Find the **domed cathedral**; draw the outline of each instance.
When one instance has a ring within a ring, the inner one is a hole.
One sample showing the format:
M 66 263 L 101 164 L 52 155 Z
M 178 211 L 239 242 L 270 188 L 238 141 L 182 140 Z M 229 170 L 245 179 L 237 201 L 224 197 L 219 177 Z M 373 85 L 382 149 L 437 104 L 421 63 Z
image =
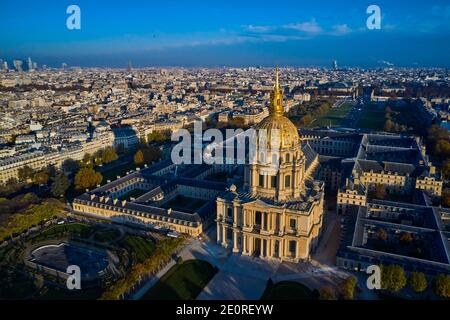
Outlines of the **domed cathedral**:
M 303 186 L 303 182 L 305 174 L 305 157 L 302 151 L 299 134 L 297 128 L 288 118 L 284 116 L 283 99 L 283 92 L 279 89 L 278 72 L 277 67 L 276 74 L 275 88 L 271 95 L 271 100 L 269 108 L 270 113 L 268 117 L 258 124 L 255 128 L 260 136 L 268 137 L 261 142 L 262 139 L 257 139 L 256 154 L 256 160 L 254 165 L 250 165 L 246 167 L 245 179 L 252 194 L 278 201 L 286 201 L 299 198 Z M 267 145 L 260 145 L 263 143 Z
M 318 156 L 309 145 L 302 145 L 297 128 L 284 114 L 283 93 L 279 86 L 278 68 L 269 108 L 270 114 L 255 127 L 258 135 L 256 151 L 254 155 L 255 160 L 245 165 L 243 186 L 239 188 L 233 185 L 227 192 L 217 198 L 217 242 L 222 245 L 244 255 L 295 262 L 309 259 L 311 254 L 317 246 L 322 225 L 324 187 L 322 182 L 314 180 L 313 173 L 318 163 Z

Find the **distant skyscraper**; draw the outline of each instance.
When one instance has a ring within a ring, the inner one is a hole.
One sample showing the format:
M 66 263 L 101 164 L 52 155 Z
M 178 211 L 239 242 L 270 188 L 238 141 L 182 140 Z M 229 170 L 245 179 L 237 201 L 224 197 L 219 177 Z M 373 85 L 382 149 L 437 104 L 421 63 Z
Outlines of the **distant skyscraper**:
M 127 67 L 127 71 L 130 72 L 132 71 L 132 65 L 131 61 L 129 61 Z
M 14 60 L 13 63 L 13 65 L 16 71 L 23 71 L 22 67 L 23 65 L 23 61 L 21 60 Z
M 4 61 L 2 66 L 3 70 L 8 70 L 8 65 L 7 61 Z
M 32 57 L 28 57 L 27 61 L 28 71 L 34 70 L 33 69 L 33 62 L 31 58 Z
M 333 62 L 333 70 L 337 70 L 338 68 L 337 60 L 333 60 L 332 64 Z
M 68 65 L 66 63 L 62 63 L 61 67 L 64 71 L 66 69 Z

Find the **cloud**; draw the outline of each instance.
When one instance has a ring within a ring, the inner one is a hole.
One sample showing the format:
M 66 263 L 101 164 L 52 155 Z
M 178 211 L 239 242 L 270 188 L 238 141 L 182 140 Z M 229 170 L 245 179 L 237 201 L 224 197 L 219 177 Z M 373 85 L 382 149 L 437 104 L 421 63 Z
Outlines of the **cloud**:
M 340 25 L 336 25 L 332 27 L 332 32 L 331 30 L 330 34 L 333 35 L 339 36 L 348 34 L 352 32 L 352 29 L 346 24 L 342 24 Z
M 394 67 L 394 63 L 388 61 L 382 60 L 378 60 L 380 61 L 376 61 L 380 64 L 381 64 L 392 67 L 393 65 Z
M 269 26 L 259 26 L 249 25 L 245 25 L 244 27 L 247 31 L 257 33 L 265 33 L 270 31 L 273 30 L 273 27 Z
M 283 37 L 287 40 L 294 38 L 298 38 L 305 39 L 310 38 L 316 36 L 325 35 L 340 36 L 348 34 L 354 31 L 346 24 L 338 24 L 328 28 L 322 27 L 314 18 L 310 21 L 291 23 L 279 26 L 274 26 L 260 25 L 262 26 L 248 25 L 244 26 L 245 30 L 253 34 L 268 35 Z
M 321 26 L 314 20 L 313 20 L 309 22 L 298 23 L 294 23 L 288 24 L 283 26 L 283 28 L 288 29 L 299 31 L 310 34 L 319 34 L 323 32 L 323 30 Z

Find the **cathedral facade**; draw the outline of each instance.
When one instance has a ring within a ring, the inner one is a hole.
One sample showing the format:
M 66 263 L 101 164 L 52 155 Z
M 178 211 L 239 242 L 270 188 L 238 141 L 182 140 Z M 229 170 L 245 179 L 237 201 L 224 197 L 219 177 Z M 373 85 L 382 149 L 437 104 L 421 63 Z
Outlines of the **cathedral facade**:
M 324 193 L 324 182 L 313 180 L 311 173 L 316 160 L 308 156 L 310 149 L 308 145 L 302 146 L 297 128 L 284 114 L 283 101 L 283 94 L 279 87 L 277 70 L 275 87 L 271 96 L 270 109 L 270 114 L 254 128 L 259 132 L 263 130 L 266 137 L 265 141 L 258 140 L 257 150 L 264 150 L 264 152 L 256 152 L 257 161 L 245 165 L 244 184 L 240 189 L 232 185 L 227 192 L 217 198 L 217 242 L 224 247 L 232 248 L 233 252 L 250 256 L 296 262 L 309 259 L 311 253 L 317 245 L 322 226 Z

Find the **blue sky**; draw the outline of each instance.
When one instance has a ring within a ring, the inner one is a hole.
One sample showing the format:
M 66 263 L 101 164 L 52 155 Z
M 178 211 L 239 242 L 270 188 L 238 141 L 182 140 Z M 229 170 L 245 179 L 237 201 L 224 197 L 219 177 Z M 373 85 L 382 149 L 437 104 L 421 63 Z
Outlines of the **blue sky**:
M 125 67 L 130 59 L 134 66 L 271 66 L 329 66 L 332 59 L 337 59 L 341 66 L 379 67 L 388 62 L 400 66 L 425 66 L 450 67 L 450 1 L 445 0 L 386 0 L 296 1 L 284 0 L 264 1 L 242 0 L 214 1 L 178 0 L 166 1 L 46 0 L 35 1 L 27 0 L 18 1 L 2 0 L 0 4 L 0 58 L 6 59 L 31 57 L 38 62 L 58 66 L 62 61 L 72 65 Z M 367 7 L 374 3 L 382 9 L 382 30 L 370 30 L 366 29 Z M 66 25 L 66 9 L 71 3 L 81 7 L 81 30 L 67 30 Z

